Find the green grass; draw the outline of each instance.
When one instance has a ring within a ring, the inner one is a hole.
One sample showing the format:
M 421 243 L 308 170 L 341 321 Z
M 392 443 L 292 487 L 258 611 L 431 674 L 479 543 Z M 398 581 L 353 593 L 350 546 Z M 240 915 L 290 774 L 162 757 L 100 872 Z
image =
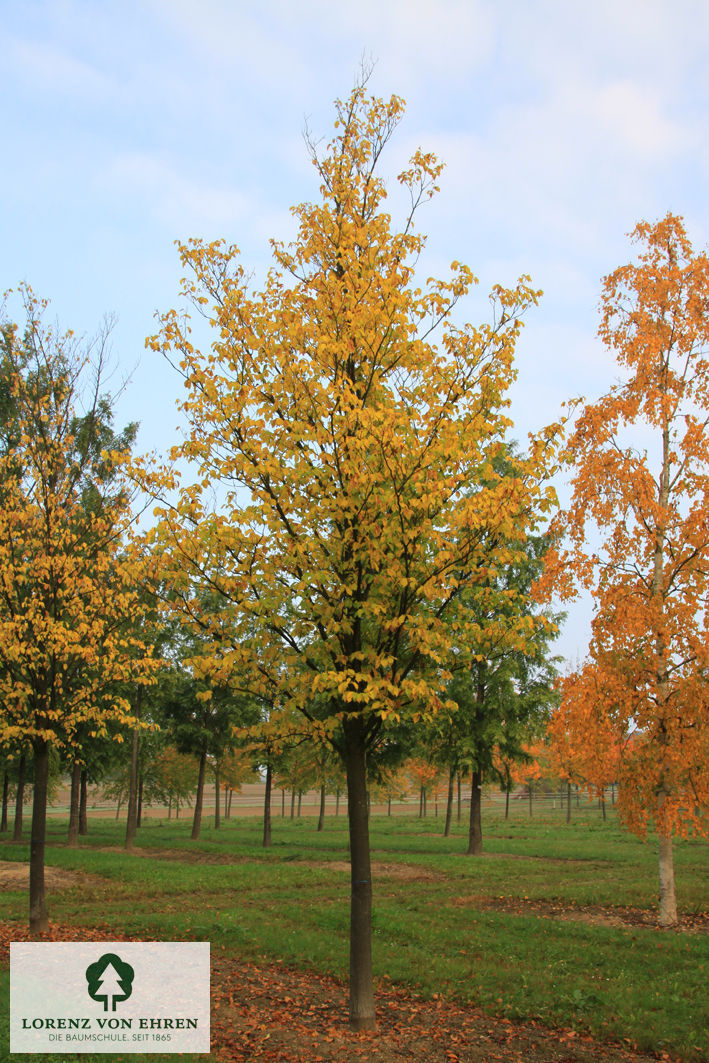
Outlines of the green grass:
M 450 838 L 441 837 L 442 820 L 373 816 L 371 827 L 373 860 L 387 869 L 374 875 L 374 960 L 377 979 L 405 986 L 424 997 L 436 994 L 482 1006 L 491 1013 L 588 1031 L 596 1036 L 629 1040 L 645 1050 L 668 1051 L 689 1060 L 709 1057 L 709 935 L 662 932 L 650 926 L 619 927 L 543 917 L 525 903 L 571 909 L 586 906 L 654 912 L 657 901 L 656 845 L 652 839 L 645 844 L 621 831 L 612 815 L 605 824 L 587 809 L 568 826 L 560 815 L 508 820 L 487 816 L 484 859 L 467 857 L 464 827 L 456 825 Z M 262 849 L 259 819 L 228 820 L 218 832 L 206 825 L 199 843 L 189 841 L 189 823 L 149 820 L 139 833 L 137 854 L 122 852 L 123 828 L 110 820 L 95 820 L 78 850 L 64 847 L 65 824 L 51 823 L 47 863 L 96 875 L 90 886 L 49 895 L 50 916 L 57 921 L 104 925 L 156 940 L 206 939 L 236 956 L 258 962 L 264 958 L 346 977 L 348 962 L 349 873 L 340 866 L 347 858 L 346 819 L 328 819 L 325 832 L 317 833 L 315 819 L 275 819 L 272 849 Z M 709 845 L 689 840 L 676 846 L 677 901 L 686 914 L 709 910 Z M 23 893 L 0 894 L 0 918 L 25 922 L 27 901 Z M 27 860 L 28 846 L 2 842 L 0 860 Z

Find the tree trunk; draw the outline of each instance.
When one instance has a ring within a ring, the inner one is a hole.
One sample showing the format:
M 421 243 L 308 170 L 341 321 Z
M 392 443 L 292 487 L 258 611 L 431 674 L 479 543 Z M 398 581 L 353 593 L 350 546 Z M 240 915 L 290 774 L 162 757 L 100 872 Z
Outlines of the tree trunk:
M 320 800 L 319 815 L 317 829 L 319 831 L 323 831 L 324 827 L 325 813 L 325 805 L 326 793 L 325 786 L 323 783 L 320 788 Z
M 449 771 L 445 824 L 444 829 L 444 837 L 450 836 L 451 827 L 454 792 L 454 787 L 455 771 L 452 766 Z
M 170 821 L 172 816 L 172 796 L 169 796 L 168 801 L 168 821 Z
M 476 769 L 472 772 L 470 807 L 469 837 L 467 855 L 481 855 L 483 850 L 482 837 L 481 810 L 482 776 L 480 770 Z
M 336 806 L 335 813 L 336 817 L 339 816 L 340 796 L 340 788 L 338 787 L 336 791 Z
M 121 804 L 122 806 L 122 801 L 120 797 L 119 797 L 117 801 L 117 805 L 115 817 L 115 820 L 118 821 L 120 814 Z
M 18 774 L 16 790 L 15 815 L 13 834 L 13 841 L 21 841 L 22 837 L 23 823 L 24 787 L 26 763 L 26 754 L 23 752 L 20 757 L 18 765 Z
M 676 900 L 672 838 L 669 827 L 662 822 L 663 805 L 668 796 L 661 781 L 658 799 L 659 870 L 659 926 L 672 927 L 678 924 Z M 670 494 L 670 425 L 665 421 L 662 434 L 663 452 L 659 494 L 659 522 L 655 530 L 654 562 L 652 586 L 652 597 L 659 603 L 661 615 L 665 611 L 664 560 L 666 540 L 665 512 Z M 668 653 L 664 635 L 660 629 L 655 635 L 655 652 L 659 663 L 656 677 L 659 699 L 663 709 L 667 706 L 670 695 L 670 684 L 668 670 Z M 661 763 L 661 770 L 664 766 L 665 724 L 661 718 L 659 735 Z
M 569 823 L 571 822 L 571 783 L 569 780 L 567 783 L 567 803 L 566 822 Z
M 291 792 L 290 818 L 292 821 L 295 817 L 295 810 L 296 792 L 294 787 Z
M 203 799 L 204 784 L 206 767 L 206 749 L 203 749 L 200 755 L 198 779 L 192 830 L 191 835 L 191 840 L 199 840 L 201 824 Z
M 505 812 L 505 820 L 509 819 L 510 797 L 510 787 L 508 782 L 506 789 Z
M 88 772 L 85 766 L 81 769 L 80 786 L 79 819 L 79 836 L 86 836 L 88 833 L 87 807 L 88 799 L 87 789 L 88 783 Z
M 462 773 L 459 771 L 457 775 L 457 821 L 460 825 L 462 817 Z
M 132 848 L 138 826 L 138 767 L 139 745 L 139 732 L 137 727 L 134 727 L 132 737 L 131 757 L 125 846 L 128 850 Z M 135 706 L 135 716 L 139 720 L 142 701 L 142 685 L 138 685 L 136 689 Z
M 3 782 L 2 811 L 0 821 L 0 833 L 4 833 L 8 831 L 8 814 L 9 792 L 9 773 L 6 767 L 4 773 Z
M 363 721 L 357 716 L 343 721 L 347 786 L 351 872 L 350 965 L 350 991 L 349 1008 L 350 1026 L 355 1030 L 372 1029 L 376 1027 L 372 967 L 372 891 L 367 794 L 366 747 Z
M 659 880 L 660 884 L 659 903 L 659 926 L 667 928 L 674 927 L 678 924 L 673 855 L 673 844 L 671 835 L 659 835 Z
M 530 779 L 528 788 L 529 792 L 529 817 L 532 818 L 533 814 L 533 785 Z
M 272 780 L 272 767 L 270 761 L 266 763 L 266 771 L 263 824 L 263 838 L 262 845 L 267 848 L 271 846 L 271 802 Z M 284 810 L 282 801 L 282 814 Z
M 78 846 L 79 822 L 80 784 L 81 770 L 81 766 L 79 762 L 75 760 L 72 769 L 70 799 L 69 824 L 67 843 L 69 847 L 74 847 Z
M 37 739 L 34 743 L 34 770 L 33 807 L 31 831 L 29 888 L 29 928 L 32 937 L 36 937 L 49 930 L 49 924 L 46 901 L 44 872 L 45 860 L 46 825 L 49 767 L 49 747 L 47 742 Z
M 139 774 L 138 789 L 138 794 L 137 811 L 136 824 L 139 829 L 142 824 L 144 777 L 142 773 Z
M 220 828 L 220 774 L 218 760 L 215 764 L 215 805 L 214 822 L 215 830 Z

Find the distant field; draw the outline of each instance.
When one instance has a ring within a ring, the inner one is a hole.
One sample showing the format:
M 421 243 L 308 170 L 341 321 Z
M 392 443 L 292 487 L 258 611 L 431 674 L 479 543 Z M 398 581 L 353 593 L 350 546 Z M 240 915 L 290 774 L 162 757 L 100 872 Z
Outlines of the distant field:
M 432 997 L 483 1008 L 487 1015 L 579 1031 L 687 1060 L 709 1059 L 709 844 L 687 841 L 676 846 L 678 901 L 685 922 L 679 932 L 662 932 L 655 928 L 657 893 L 656 847 L 652 839 L 645 844 L 620 830 L 611 809 L 604 823 L 598 808 L 582 799 L 568 826 L 564 810 L 540 803 L 533 819 L 520 801 L 507 821 L 498 800 L 485 807 L 485 856 L 465 856 L 466 824 L 454 822 L 451 838 L 442 838 L 443 810 L 419 820 L 412 805 L 406 815 L 373 815 L 371 823 L 374 870 L 374 963 L 380 987 L 400 986 L 424 1000 Z M 274 800 L 273 846 L 262 849 L 260 821 L 252 815 L 230 818 L 217 832 L 206 815 L 200 842 L 189 842 L 190 816 L 171 821 L 150 817 L 140 831 L 135 853 L 122 851 L 124 826 L 107 818 L 91 818 L 88 835 L 76 850 L 65 847 L 66 822 L 54 818 L 49 829 L 48 865 L 64 874 L 49 896 L 50 917 L 64 924 L 105 927 L 154 940 L 208 939 L 227 956 L 255 963 L 280 962 L 301 971 L 346 978 L 349 895 L 346 816 L 328 815 L 324 832 L 317 832 L 311 815 L 291 820 Z M 25 925 L 27 901 L 16 879 L 8 879 L 0 895 L 0 919 Z M 0 842 L 0 860 L 14 863 L 28 859 L 28 846 Z M 8 1052 L 0 1040 L 0 1059 Z

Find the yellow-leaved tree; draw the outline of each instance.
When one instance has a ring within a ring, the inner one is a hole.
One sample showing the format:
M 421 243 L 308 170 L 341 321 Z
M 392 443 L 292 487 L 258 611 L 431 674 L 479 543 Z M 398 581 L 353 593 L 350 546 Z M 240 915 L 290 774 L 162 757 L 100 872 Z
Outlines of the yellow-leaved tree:
M 59 334 L 43 322 L 44 305 L 23 288 L 25 318 L 22 328 L 5 319 L 0 335 L 0 704 L 0 746 L 30 745 L 35 759 L 30 862 L 30 929 L 34 935 L 48 929 L 44 874 L 48 770 L 52 747 L 79 757 L 84 744 L 133 719 L 121 684 L 149 682 L 154 665 L 139 636 L 140 606 L 125 541 L 132 518 L 130 489 L 114 463 L 129 452 L 133 428 L 118 436 L 112 431 L 110 400 L 100 392 L 106 333 L 85 347 L 69 333 Z
M 451 667 L 468 659 L 472 618 L 459 601 L 464 587 L 493 578 L 555 502 L 549 480 L 558 425 L 545 431 L 503 476 L 494 471 L 509 425 L 506 392 L 514 377 L 513 353 L 523 313 L 539 297 L 524 277 L 513 289 L 493 289 L 491 322 L 478 327 L 454 323 L 455 307 L 475 282 L 468 267 L 453 262 L 450 279 L 417 284 L 413 269 L 425 240 L 413 228 L 415 211 L 435 190 L 441 164 L 419 150 L 398 180 L 410 195 L 411 210 L 397 232 L 384 208 L 386 188 L 379 174 L 381 156 L 403 113 L 403 101 L 371 98 L 360 83 L 346 100 L 336 102 L 335 136 L 323 154 L 310 147 L 320 182 L 320 199 L 293 208 L 300 227 L 292 245 L 273 244 L 274 263 L 260 292 L 252 291 L 235 247 L 193 241 L 180 248 L 189 276 L 183 292 L 210 324 L 214 340 L 209 350 L 196 349 L 189 314 L 167 312 L 150 346 L 181 366 L 187 392 L 188 438 L 171 456 L 194 462 L 197 482 L 181 490 L 175 506 L 163 508 L 160 535 L 173 592 L 192 623 L 212 632 L 211 655 L 200 664 L 214 678 L 246 685 L 288 714 L 299 710 L 317 738 L 339 750 L 346 768 L 351 862 L 350 1020 L 355 1029 L 375 1026 L 371 960 L 372 883 L 367 806 L 367 764 L 384 732 L 405 715 L 420 720 L 441 708 Z M 199 590 L 206 582 L 226 605 L 211 618 L 199 610 Z M 209 503 L 216 488 L 220 505 Z

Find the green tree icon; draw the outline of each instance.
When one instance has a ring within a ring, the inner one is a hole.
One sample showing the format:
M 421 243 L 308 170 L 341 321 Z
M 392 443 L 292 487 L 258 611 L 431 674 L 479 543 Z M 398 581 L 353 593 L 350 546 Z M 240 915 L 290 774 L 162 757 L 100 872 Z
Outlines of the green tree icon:
M 104 1011 L 115 1011 L 117 1001 L 127 1000 L 132 995 L 132 984 L 134 976 L 134 969 L 115 954 L 107 953 L 86 969 L 86 976 L 88 987 L 88 992 L 91 998 L 104 1003 Z

